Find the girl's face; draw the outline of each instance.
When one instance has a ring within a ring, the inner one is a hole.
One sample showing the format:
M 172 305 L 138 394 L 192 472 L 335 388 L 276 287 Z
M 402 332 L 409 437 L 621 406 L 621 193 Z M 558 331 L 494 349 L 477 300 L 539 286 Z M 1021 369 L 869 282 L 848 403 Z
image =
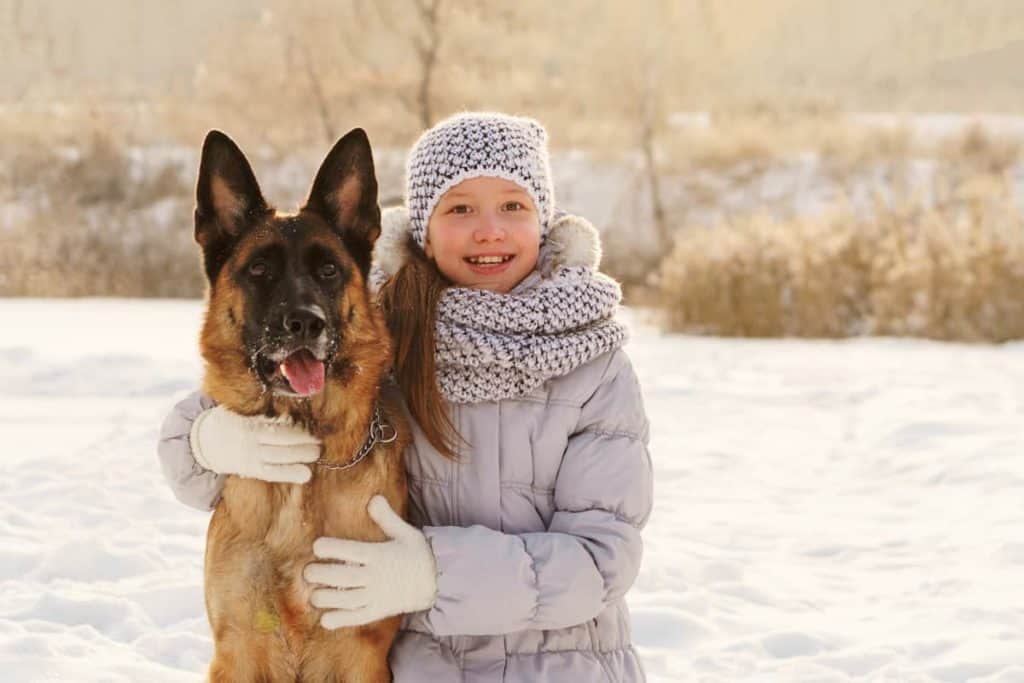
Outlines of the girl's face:
M 494 177 L 478 177 L 463 181 L 446 192 L 437 204 L 427 226 L 426 255 L 434 260 L 439 270 L 457 286 L 485 289 L 501 293 L 509 292 L 532 271 L 537 263 L 540 243 L 540 226 L 538 213 L 528 193 L 514 182 Z

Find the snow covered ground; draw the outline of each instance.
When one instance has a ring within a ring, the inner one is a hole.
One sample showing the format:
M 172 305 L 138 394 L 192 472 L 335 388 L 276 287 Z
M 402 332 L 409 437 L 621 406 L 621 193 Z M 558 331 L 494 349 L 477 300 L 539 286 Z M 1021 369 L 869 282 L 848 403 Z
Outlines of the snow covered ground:
M 656 508 L 646 532 L 645 564 L 630 597 L 637 642 L 652 681 L 1024 681 L 1024 345 L 985 347 L 883 339 L 833 342 L 727 340 L 660 335 L 633 317 L 637 331 L 629 348 L 643 383 L 653 427 L 652 455 L 656 465 Z M 201 592 L 202 551 L 207 515 L 177 504 L 162 481 L 154 451 L 158 423 L 175 398 L 196 385 L 200 367 L 196 352 L 199 302 L 90 300 L 68 301 L 0 300 L 0 678 L 4 681 L 199 681 L 211 651 Z

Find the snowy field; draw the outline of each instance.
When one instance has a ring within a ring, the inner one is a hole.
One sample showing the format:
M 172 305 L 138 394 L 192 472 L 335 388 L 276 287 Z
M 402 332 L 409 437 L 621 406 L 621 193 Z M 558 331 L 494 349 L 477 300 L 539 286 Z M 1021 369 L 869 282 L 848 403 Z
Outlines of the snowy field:
M 653 428 L 652 454 L 656 469 L 656 507 L 647 530 L 643 570 L 630 596 L 637 642 L 652 681 L 1024 681 L 1024 344 L 989 347 L 892 340 L 833 342 L 753 341 L 663 336 L 637 322 L 630 351 L 643 383 Z M 162 480 L 154 450 L 159 421 L 175 399 L 196 385 L 200 367 L 195 349 L 200 306 L 197 302 L 0 300 L 0 681 L 199 681 L 212 650 L 200 590 L 206 515 L 178 504 Z

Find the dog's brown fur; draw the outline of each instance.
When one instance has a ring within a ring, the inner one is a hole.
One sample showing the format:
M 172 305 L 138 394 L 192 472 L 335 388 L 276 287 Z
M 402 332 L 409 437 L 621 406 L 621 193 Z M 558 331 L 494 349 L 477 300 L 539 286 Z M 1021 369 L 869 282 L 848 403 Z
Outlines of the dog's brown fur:
M 380 387 L 391 357 L 386 326 L 365 285 L 370 251 L 380 228 L 371 160 L 368 177 L 351 171 L 352 160 L 337 151 L 355 134 L 359 144 L 366 136 L 355 130 L 342 140 L 324 163 L 306 207 L 293 217 L 277 214 L 263 202 L 245 158 L 223 134 L 211 133 L 206 142 L 197 195 L 196 238 L 202 244 L 210 288 L 200 347 L 207 367 L 202 389 L 218 403 L 244 415 L 288 416 L 323 441 L 322 459 L 337 464 L 349 463 L 365 441 L 375 404 L 379 404 L 386 423 L 398 429 L 398 439 L 387 445 L 378 444 L 365 460 L 349 470 L 333 470 L 313 465 L 313 479 L 305 485 L 277 484 L 231 476 L 208 528 L 205 568 L 206 607 L 216 647 L 209 673 L 210 681 L 344 681 L 348 683 L 390 681 L 387 655 L 401 619 L 394 617 L 360 627 L 327 630 L 319 626 L 321 611 L 308 604 L 312 588 L 302 577 L 304 565 L 313 560 L 312 543 L 320 535 L 378 542 L 386 539 L 366 511 L 370 498 L 382 493 L 400 516 L 406 512 L 406 485 L 401 453 L 409 438 L 400 407 L 381 396 Z M 342 333 L 327 370 L 324 390 L 308 399 L 275 394 L 257 372 L 242 330 L 254 311 L 253 293 L 241 284 L 250 255 L 264 248 L 303 249 L 314 243 L 331 252 L 348 278 L 333 302 L 332 318 L 341 321 Z

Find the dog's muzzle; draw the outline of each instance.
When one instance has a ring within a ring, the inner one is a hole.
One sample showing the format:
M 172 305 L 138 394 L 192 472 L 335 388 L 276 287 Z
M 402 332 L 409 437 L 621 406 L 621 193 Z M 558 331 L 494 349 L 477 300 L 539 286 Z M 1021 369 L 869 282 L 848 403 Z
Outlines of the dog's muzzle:
M 292 309 L 285 313 L 281 322 L 282 332 L 272 341 L 262 344 L 256 359 L 256 367 L 264 382 L 276 393 L 290 396 L 307 397 L 321 392 L 325 385 L 327 362 L 331 345 L 329 338 L 329 326 L 320 306 L 306 306 Z

